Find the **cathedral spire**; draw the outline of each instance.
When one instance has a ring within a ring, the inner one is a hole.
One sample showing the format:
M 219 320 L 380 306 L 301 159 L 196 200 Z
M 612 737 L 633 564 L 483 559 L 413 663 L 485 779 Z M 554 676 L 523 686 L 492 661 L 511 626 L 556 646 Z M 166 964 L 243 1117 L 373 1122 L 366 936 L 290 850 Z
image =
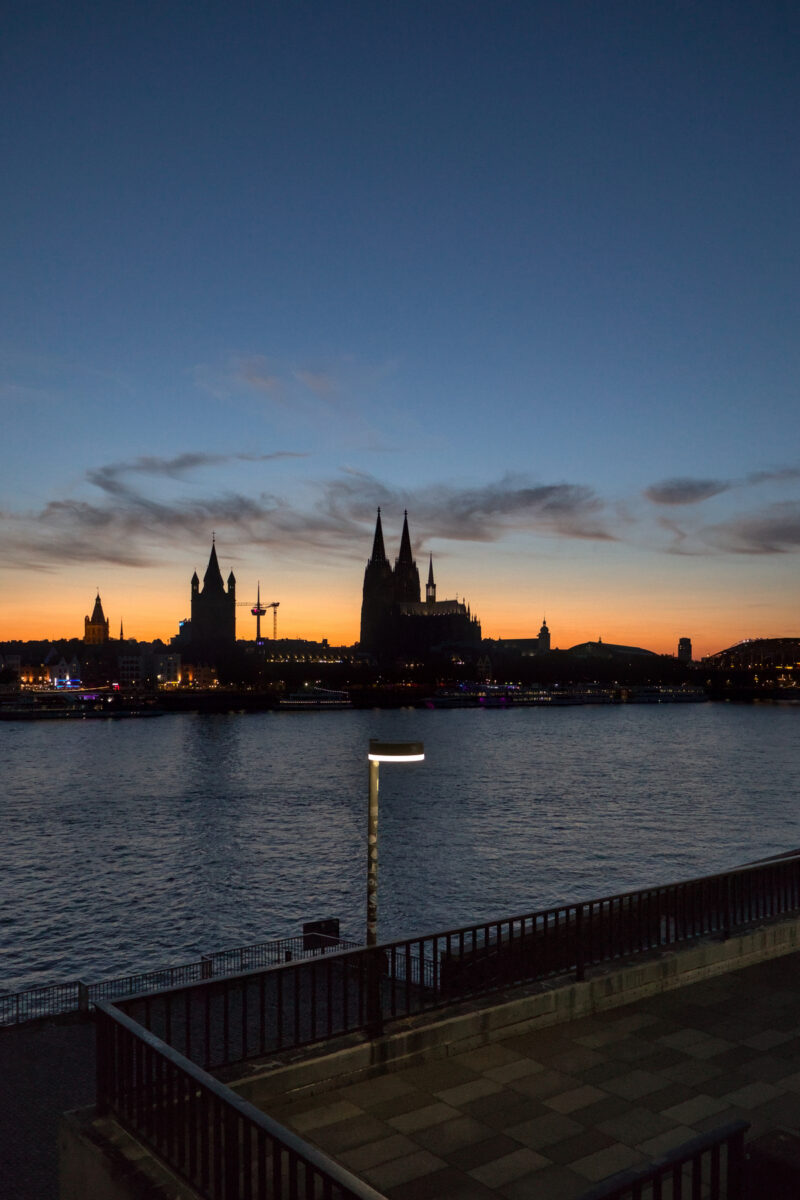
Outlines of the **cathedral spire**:
M 217 557 L 214 537 L 212 534 L 212 546 L 208 565 L 204 577 L 204 588 L 211 587 L 220 591 L 224 590 L 223 581 Z
M 382 563 L 387 562 L 384 545 L 381 520 L 381 510 L 378 506 L 376 524 L 372 552 L 370 562 L 375 563 Z
M 407 516 L 407 510 L 404 510 L 404 519 L 398 563 L 411 566 L 413 562 Z
M 429 570 L 426 588 L 426 603 L 435 603 L 436 595 L 436 587 L 434 577 L 432 562 L 432 553 L 429 558 Z

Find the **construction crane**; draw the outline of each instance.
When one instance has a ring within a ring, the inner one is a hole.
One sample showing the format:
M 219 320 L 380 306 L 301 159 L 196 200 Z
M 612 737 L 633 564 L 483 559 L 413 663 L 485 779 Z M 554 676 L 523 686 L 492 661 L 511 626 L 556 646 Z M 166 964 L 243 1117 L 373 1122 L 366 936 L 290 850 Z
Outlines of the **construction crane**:
M 280 602 L 271 602 L 262 604 L 260 600 L 260 582 L 259 580 L 257 591 L 257 600 L 251 608 L 251 602 L 247 601 L 241 601 L 237 602 L 237 607 L 243 606 L 250 607 L 251 614 L 256 617 L 256 645 L 261 644 L 261 617 L 266 615 L 266 610 L 271 608 L 273 613 L 273 641 L 277 640 L 277 611 Z

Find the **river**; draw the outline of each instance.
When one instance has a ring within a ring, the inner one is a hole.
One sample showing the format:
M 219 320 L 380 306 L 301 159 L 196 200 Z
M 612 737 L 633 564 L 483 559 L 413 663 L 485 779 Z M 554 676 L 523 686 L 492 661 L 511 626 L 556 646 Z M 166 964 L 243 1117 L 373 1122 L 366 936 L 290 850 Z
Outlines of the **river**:
M 380 767 L 379 937 L 401 936 L 702 874 L 800 846 L 800 708 L 705 703 L 490 710 L 421 710 L 209 715 L 178 714 L 145 720 L 3 723 L 0 727 L 2 858 L 0 865 L 0 987 L 7 991 L 79 977 L 88 982 L 136 970 L 197 959 L 200 953 L 291 934 L 308 918 L 339 917 L 343 935 L 363 939 L 366 861 L 367 746 L 369 738 L 425 741 L 425 763 Z

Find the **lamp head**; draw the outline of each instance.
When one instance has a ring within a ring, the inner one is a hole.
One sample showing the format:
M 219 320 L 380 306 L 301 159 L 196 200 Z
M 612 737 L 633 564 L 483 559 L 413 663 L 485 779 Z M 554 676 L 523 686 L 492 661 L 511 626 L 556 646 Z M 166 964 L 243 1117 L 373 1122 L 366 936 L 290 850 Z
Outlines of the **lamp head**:
M 415 762 L 424 760 L 424 746 L 422 742 L 386 742 L 370 739 L 368 758 L 370 762 Z

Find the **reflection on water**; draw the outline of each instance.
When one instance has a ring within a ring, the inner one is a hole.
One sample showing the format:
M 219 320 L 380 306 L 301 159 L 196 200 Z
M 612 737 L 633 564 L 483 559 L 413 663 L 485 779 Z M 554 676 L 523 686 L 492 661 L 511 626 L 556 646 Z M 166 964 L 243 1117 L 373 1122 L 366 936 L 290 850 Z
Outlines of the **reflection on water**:
M 206 951 L 295 932 L 304 919 L 337 915 L 347 936 L 362 937 L 368 738 L 425 741 L 426 763 L 381 768 L 379 933 L 388 938 L 698 874 L 799 846 L 798 787 L 800 712 L 790 709 L 703 704 L 557 709 L 301 713 L 165 717 L 145 722 L 4 723 L 0 728 L 3 842 L 0 942 L 3 988 L 80 977 L 91 980 L 139 968 L 191 959 Z

